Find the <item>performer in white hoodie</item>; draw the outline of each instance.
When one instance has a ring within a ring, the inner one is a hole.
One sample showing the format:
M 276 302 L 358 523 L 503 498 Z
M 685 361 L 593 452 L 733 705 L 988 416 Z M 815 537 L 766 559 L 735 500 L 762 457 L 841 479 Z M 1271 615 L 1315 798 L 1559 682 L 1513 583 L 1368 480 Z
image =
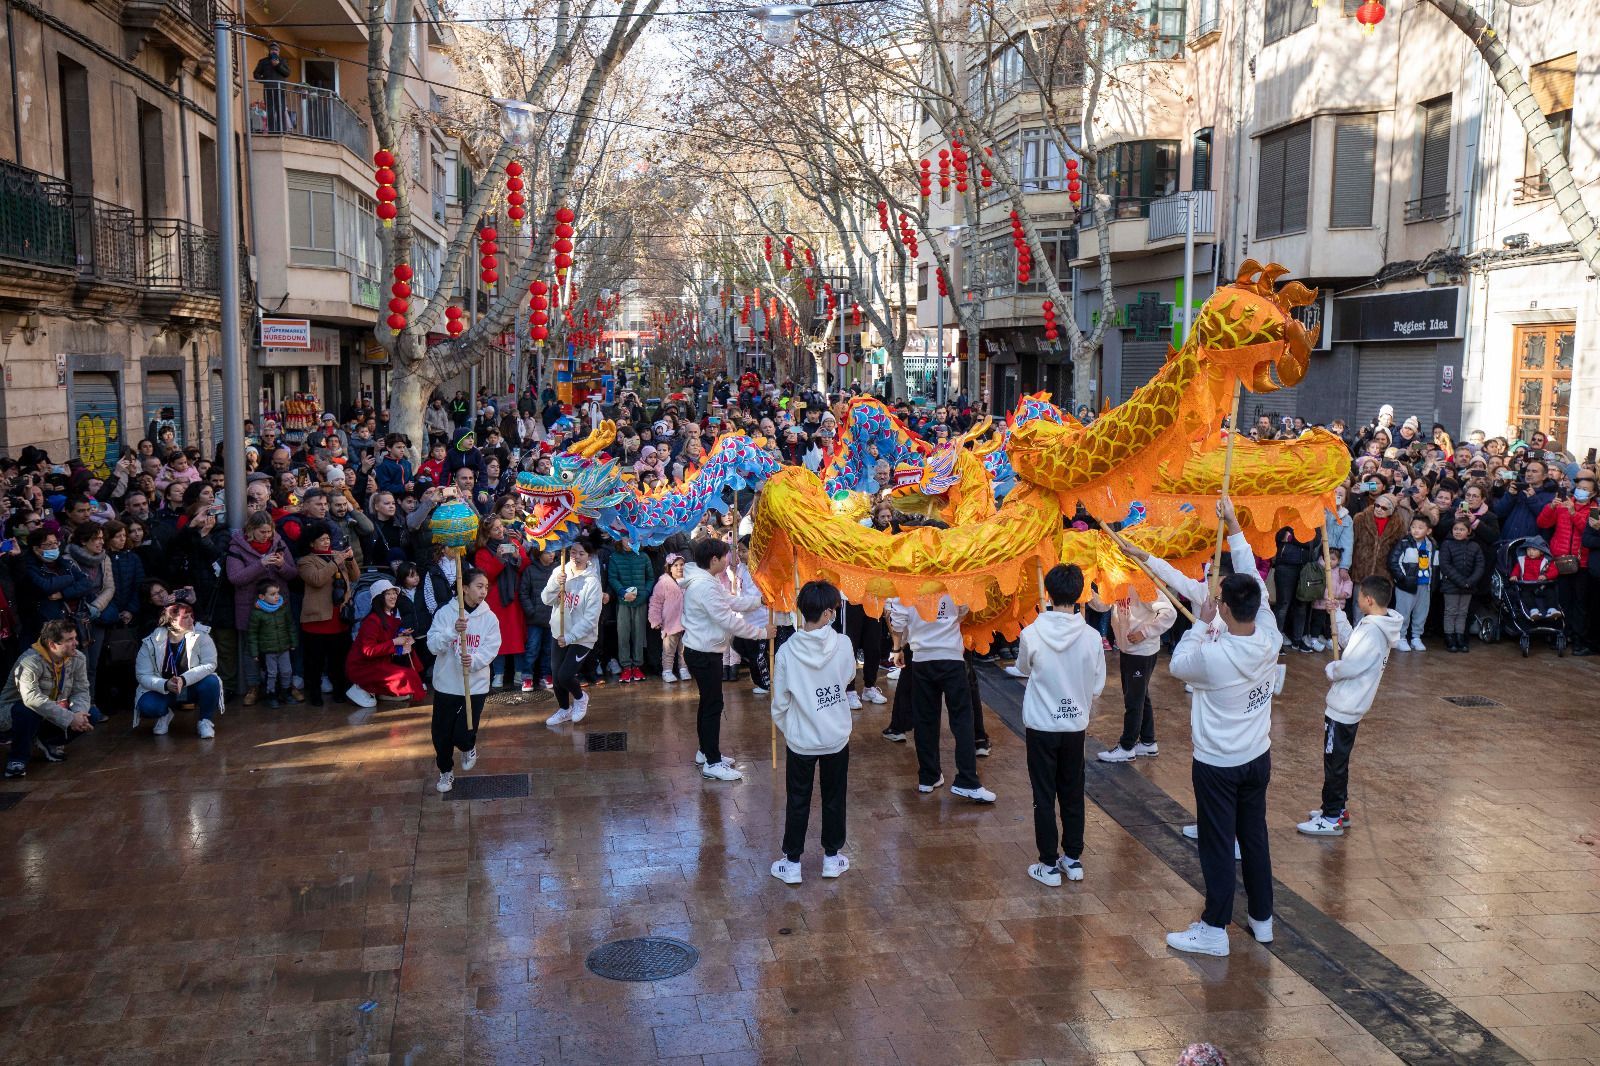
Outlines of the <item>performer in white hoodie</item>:
M 1394 595 L 1394 585 L 1387 576 L 1373 575 L 1361 581 L 1356 601 L 1363 618 L 1353 629 L 1343 612 L 1335 612 L 1343 654 L 1326 665 L 1325 672 L 1332 684 L 1327 695 L 1324 728 L 1324 781 L 1321 807 L 1309 813 L 1309 820 L 1296 826 L 1299 832 L 1309 835 L 1342 836 L 1349 819 L 1347 806 L 1349 763 L 1358 727 L 1374 700 L 1392 648 L 1397 648 L 1407 620 L 1390 605 Z
M 945 781 L 940 765 L 939 720 L 941 701 L 947 709 L 950 729 L 954 739 L 956 775 L 951 793 L 981 803 L 995 803 L 996 795 L 981 784 L 977 773 L 974 716 L 964 657 L 965 647 L 960 621 L 967 608 L 957 606 L 949 596 L 940 596 L 934 619 L 925 619 L 920 612 L 893 599 L 886 600 L 890 628 L 910 649 L 915 660 L 913 703 L 915 745 L 918 759 L 918 792 L 926 794 L 936 791 Z
M 691 544 L 692 565 L 686 567 L 683 582 L 684 656 L 698 689 L 697 727 L 699 746 L 697 757 L 704 779 L 736 782 L 744 777 L 730 759 L 724 759 L 720 747 L 720 726 L 723 707 L 722 686 L 723 656 L 735 636 L 756 640 L 768 635 L 739 613 L 739 607 L 718 579 L 730 562 L 730 547 L 724 542 L 706 535 Z
M 1239 525 L 1230 499 L 1223 497 L 1217 508 L 1225 522 L 1234 572 L 1221 580 L 1215 600 L 1204 583 L 1189 579 L 1168 564 L 1134 548 L 1131 553 L 1146 560 L 1152 572 L 1193 603 L 1200 623 L 1187 631 L 1174 650 L 1170 665 L 1172 675 L 1192 686 L 1191 729 L 1193 748 L 1192 778 L 1196 797 L 1199 851 L 1206 891 L 1202 919 L 1183 931 L 1168 934 L 1167 945 L 1178 950 L 1221 956 L 1229 954 L 1227 927 L 1231 923 L 1236 880 L 1230 845 L 1237 837 L 1252 932 L 1259 943 L 1272 941 L 1272 876 L 1266 824 L 1266 795 L 1271 773 L 1270 744 L 1271 709 L 1282 641 L 1250 548 Z M 1224 625 L 1219 631 L 1210 624 L 1218 617 Z
M 485 601 L 490 585 L 486 574 L 470 569 L 463 578 L 464 617 L 454 597 L 441 604 L 427 633 L 427 646 L 435 657 L 431 680 L 435 693 L 431 731 L 440 776 L 435 788 L 441 793 L 451 791 L 454 782 L 453 765 L 455 749 L 464 752 L 463 771 L 471 771 L 477 760 L 476 733 L 490 686 L 490 667 L 497 659 L 501 642 L 499 621 Z M 463 667 L 467 670 L 468 692 L 463 692 Z
M 796 599 L 801 624 L 774 657 L 772 717 L 786 740 L 786 814 L 781 856 L 771 867 L 772 875 L 787 884 L 800 884 L 802 877 L 800 862 L 808 825 L 814 777 L 821 776 L 823 878 L 836 878 L 849 868 L 848 858 L 840 852 L 846 837 L 846 796 L 852 716 L 846 696 L 856 671 L 852 643 L 832 627 L 841 601 L 839 590 L 827 582 L 813 581 L 801 588 Z
M 603 594 L 601 574 L 586 543 L 577 540 L 570 548 L 568 562 L 551 573 L 541 594 L 543 603 L 556 607 L 551 616 L 552 635 L 557 643 L 552 655 L 553 685 L 559 708 L 545 723 L 550 727 L 569 722 L 581 722 L 587 713 L 588 697 L 581 686 L 580 675 L 594 650 L 598 637 Z
M 1117 746 L 1098 753 L 1098 760 L 1106 762 L 1129 762 L 1138 757 L 1157 757 L 1159 750 L 1155 735 L 1153 708 L 1149 695 L 1149 685 L 1157 663 L 1162 636 L 1175 622 L 1178 613 L 1165 595 L 1157 590 L 1154 601 L 1146 602 L 1131 594 L 1109 606 L 1095 597 L 1089 603 L 1096 611 L 1110 611 L 1111 626 L 1119 656 L 1119 669 L 1124 702 L 1123 730 Z
M 1084 738 L 1093 703 L 1103 690 L 1106 677 L 1105 657 L 1099 633 L 1087 625 L 1076 604 L 1083 594 L 1083 573 L 1077 565 L 1057 565 L 1045 576 L 1044 585 L 1053 607 L 1022 630 L 1016 667 L 1028 679 L 1023 704 L 1028 769 L 1033 793 L 1035 835 L 1039 861 L 1028 868 L 1029 876 L 1047 886 L 1059 887 L 1063 872 L 1072 882 L 1084 879 L 1081 857 L 1084 846 Z M 1055 814 L 1057 806 L 1062 814 L 1059 838 Z

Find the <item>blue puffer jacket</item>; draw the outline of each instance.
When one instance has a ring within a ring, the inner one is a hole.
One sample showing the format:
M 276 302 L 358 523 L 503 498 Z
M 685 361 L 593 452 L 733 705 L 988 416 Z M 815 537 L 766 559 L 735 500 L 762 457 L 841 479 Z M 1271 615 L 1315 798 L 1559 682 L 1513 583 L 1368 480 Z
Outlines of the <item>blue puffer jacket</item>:
M 130 549 L 111 553 L 112 572 L 115 585 L 113 604 L 117 611 L 137 616 L 140 610 L 140 587 L 146 577 L 144 566 L 137 553 Z

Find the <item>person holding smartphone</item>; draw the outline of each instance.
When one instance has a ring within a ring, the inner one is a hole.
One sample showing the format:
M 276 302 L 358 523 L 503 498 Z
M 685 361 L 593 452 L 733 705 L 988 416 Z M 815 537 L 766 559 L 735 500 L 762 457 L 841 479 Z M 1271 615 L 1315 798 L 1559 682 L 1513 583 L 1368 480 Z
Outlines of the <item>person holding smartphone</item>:
M 381 578 L 371 585 L 371 611 L 361 621 L 346 660 L 346 673 L 351 683 L 347 694 L 359 707 L 375 707 L 379 697 L 404 699 L 410 704 L 421 704 L 428 696 L 420 673 L 421 665 L 414 650 L 416 635 L 405 623 L 399 611 L 400 590 L 387 578 Z

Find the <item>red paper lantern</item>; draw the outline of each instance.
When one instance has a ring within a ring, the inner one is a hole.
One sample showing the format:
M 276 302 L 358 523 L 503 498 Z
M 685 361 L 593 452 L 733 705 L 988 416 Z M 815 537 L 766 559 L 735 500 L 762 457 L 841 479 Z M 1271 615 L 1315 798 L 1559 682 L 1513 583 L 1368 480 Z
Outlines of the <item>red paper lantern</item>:
M 387 224 L 397 217 L 398 212 L 396 206 L 392 203 L 384 202 L 380 202 L 377 206 L 375 210 L 376 215 Z
M 375 180 L 378 185 L 393 185 L 396 176 L 393 170 L 387 167 L 380 167 L 375 174 Z
M 525 217 L 525 209 L 516 204 L 512 204 L 507 210 L 508 217 L 518 224 Z
M 1383 3 L 1378 0 L 1368 0 L 1357 8 L 1355 17 L 1367 33 L 1372 33 L 1386 15 L 1386 10 Z
M 407 322 L 405 316 L 399 313 L 395 313 L 388 316 L 387 323 L 392 330 L 397 333 L 405 329 Z
M 548 336 L 548 330 L 546 326 L 542 325 L 535 325 L 530 329 L 530 334 L 533 340 L 537 343 L 542 343 Z
M 409 297 L 412 293 L 410 285 L 403 281 L 397 281 L 391 287 L 391 291 L 394 297 L 405 298 Z
M 395 161 L 392 153 L 385 149 L 380 149 L 374 154 L 373 161 L 375 166 L 380 167 L 392 167 Z
M 547 284 L 541 280 L 535 280 L 530 283 L 529 288 L 530 295 L 538 297 L 545 295 L 548 290 Z
M 565 271 L 571 267 L 573 261 L 571 256 L 565 253 L 557 253 L 554 258 L 555 265 L 558 271 Z
M 514 178 L 519 176 L 524 172 L 521 164 L 515 160 L 512 160 L 507 163 L 505 168 L 507 175 Z
M 400 296 L 394 296 L 388 303 L 389 309 L 397 314 L 404 314 L 408 309 L 408 301 Z
M 556 219 L 558 223 L 571 223 L 575 221 L 575 212 L 569 207 L 564 206 L 556 210 Z
M 378 188 L 376 192 L 376 198 L 382 202 L 391 202 L 395 200 L 397 195 L 395 190 L 392 186 L 384 185 Z
M 393 273 L 398 280 L 408 282 L 413 279 L 414 275 L 413 269 L 409 264 L 401 263 L 395 266 Z

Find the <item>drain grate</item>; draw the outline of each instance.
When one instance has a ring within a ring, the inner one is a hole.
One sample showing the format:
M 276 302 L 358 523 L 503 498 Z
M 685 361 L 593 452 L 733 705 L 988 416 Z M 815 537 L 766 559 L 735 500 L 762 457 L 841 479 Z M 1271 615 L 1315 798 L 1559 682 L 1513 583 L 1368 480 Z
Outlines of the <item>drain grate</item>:
M 586 751 L 591 752 L 627 752 L 628 733 L 624 732 L 590 732 L 586 734 Z
M 461 777 L 456 779 L 452 791 L 444 794 L 445 800 L 484 800 L 528 797 L 530 793 L 530 780 L 527 774 L 502 774 Z
M 697 964 L 700 954 L 692 945 L 674 938 L 658 936 L 649 936 L 609 942 L 593 950 L 586 958 L 586 966 L 595 975 L 612 980 L 637 982 L 663 980 L 685 973 Z
M 12 809 L 21 802 L 27 793 L 23 792 L 0 792 L 0 811 L 4 811 Z
M 1504 705 L 1493 699 L 1479 695 L 1461 695 L 1440 697 L 1446 702 L 1458 707 L 1467 708 L 1503 707 Z

